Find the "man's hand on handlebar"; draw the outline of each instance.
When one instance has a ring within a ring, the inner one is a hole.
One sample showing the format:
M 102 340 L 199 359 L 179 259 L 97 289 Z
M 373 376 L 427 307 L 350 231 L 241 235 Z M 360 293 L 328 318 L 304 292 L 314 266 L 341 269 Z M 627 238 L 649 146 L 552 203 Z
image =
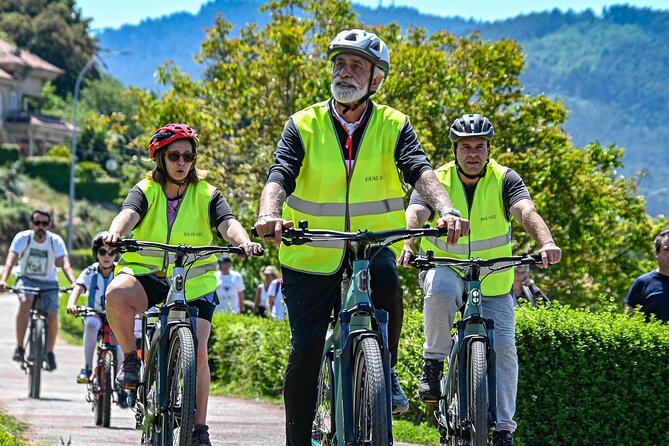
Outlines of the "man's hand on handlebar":
M 448 230 L 447 242 L 451 245 L 455 245 L 460 237 L 469 235 L 470 222 L 467 220 L 452 214 L 446 214 L 437 220 L 437 227 L 443 230 Z
M 410 267 L 410 261 L 414 256 L 414 254 L 412 246 L 411 241 L 408 240 L 404 242 L 403 248 L 396 261 L 396 265 L 406 267 Z
M 537 265 L 542 268 L 547 268 L 549 264 L 556 264 L 561 260 L 562 254 L 561 250 L 554 242 L 550 242 L 543 245 L 539 251 L 542 258 L 542 263 Z
M 260 216 L 254 225 L 254 229 L 258 237 L 264 240 L 274 241 L 277 247 L 279 247 L 282 239 L 283 229 L 294 227 L 294 222 L 285 220 L 279 217 L 265 216 Z
M 256 256 L 263 255 L 264 251 L 260 243 L 248 241 L 243 243 L 238 246 L 244 250 L 247 256 Z

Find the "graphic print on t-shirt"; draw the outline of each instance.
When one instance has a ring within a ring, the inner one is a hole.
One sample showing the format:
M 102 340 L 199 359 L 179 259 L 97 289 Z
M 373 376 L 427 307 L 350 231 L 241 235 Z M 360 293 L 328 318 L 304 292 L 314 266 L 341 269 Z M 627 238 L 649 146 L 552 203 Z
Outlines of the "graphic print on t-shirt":
M 37 248 L 29 248 L 28 257 L 26 263 L 26 270 L 24 273 L 29 276 L 46 276 L 47 272 L 48 256 L 48 251 L 36 249 Z

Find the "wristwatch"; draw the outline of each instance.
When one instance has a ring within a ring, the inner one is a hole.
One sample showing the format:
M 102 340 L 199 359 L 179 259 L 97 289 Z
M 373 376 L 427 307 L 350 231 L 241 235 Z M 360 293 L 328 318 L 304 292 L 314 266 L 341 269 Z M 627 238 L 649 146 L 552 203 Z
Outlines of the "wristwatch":
M 447 214 L 453 215 L 460 218 L 462 214 L 461 213 L 458 209 L 451 207 L 447 208 L 439 215 L 442 217 Z

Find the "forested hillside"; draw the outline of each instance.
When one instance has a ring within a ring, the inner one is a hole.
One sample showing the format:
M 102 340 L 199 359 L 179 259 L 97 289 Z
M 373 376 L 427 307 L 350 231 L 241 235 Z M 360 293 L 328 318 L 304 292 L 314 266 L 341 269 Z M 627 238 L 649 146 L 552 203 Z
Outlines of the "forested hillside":
M 557 11 L 527 15 L 492 23 L 424 15 L 412 8 L 392 7 L 375 9 L 353 6 L 361 22 L 370 25 L 397 23 L 405 30 L 412 25 L 426 28 L 430 32 L 445 30 L 457 35 L 467 35 L 477 30 L 484 39 L 512 38 L 519 41 L 526 55 L 526 69 L 521 78 L 529 94 L 544 93 L 565 103 L 572 115 L 566 126 L 576 145 L 582 146 L 596 140 L 606 145 L 614 143 L 625 148 L 625 167 L 620 173 L 631 177 L 642 171 L 640 192 L 649 198 L 648 210 L 652 215 L 669 212 L 669 156 L 665 155 L 664 141 L 669 137 L 669 90 L 664 73 L 669 72 L 669 47 L 665 44 L 669 38 L 669 12 L 618 6 L 595 12 L 591 11 L 580 13 Z M 117 30 L 105 30 L 98 35 L 102 47 L 133 50 L 130 56 L 109 58 L 107 62 L 113 74 L 127 84 L 159 90 L 155 74 L 159 66 L 170 60 L 183 71 L 200 79 L 205 66 L 196 64 L 195 59 L 206 34 L 205 27 L 212 27 L 218 12 L 238 28 L 254 22 L 263 27 L 270 19 L 269 14 L 260 12 L 259 8 L 265 2 L 258 0 L 217 0 L 204 5 L 197 15 L 182 13 L 144 21 L 135 27 L 127 25 Z

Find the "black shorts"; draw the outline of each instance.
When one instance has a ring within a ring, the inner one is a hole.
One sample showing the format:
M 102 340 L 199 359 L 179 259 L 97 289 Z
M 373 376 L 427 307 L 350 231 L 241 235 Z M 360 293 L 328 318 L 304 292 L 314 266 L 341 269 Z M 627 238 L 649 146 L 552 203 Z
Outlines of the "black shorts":
M 144 275 L 140 276 L 135 276 L 146 292 L 148 300 L 148 308 L 164 302 L 169 291 L 169 286 L 165 281 L 152 275 Z M 195 300 L 187 301 L 187 306 L 198 308 L 198 318 L 211 322 L 212 320 L 216 305 L 208 301 L 204 298 L 200 298 Z

